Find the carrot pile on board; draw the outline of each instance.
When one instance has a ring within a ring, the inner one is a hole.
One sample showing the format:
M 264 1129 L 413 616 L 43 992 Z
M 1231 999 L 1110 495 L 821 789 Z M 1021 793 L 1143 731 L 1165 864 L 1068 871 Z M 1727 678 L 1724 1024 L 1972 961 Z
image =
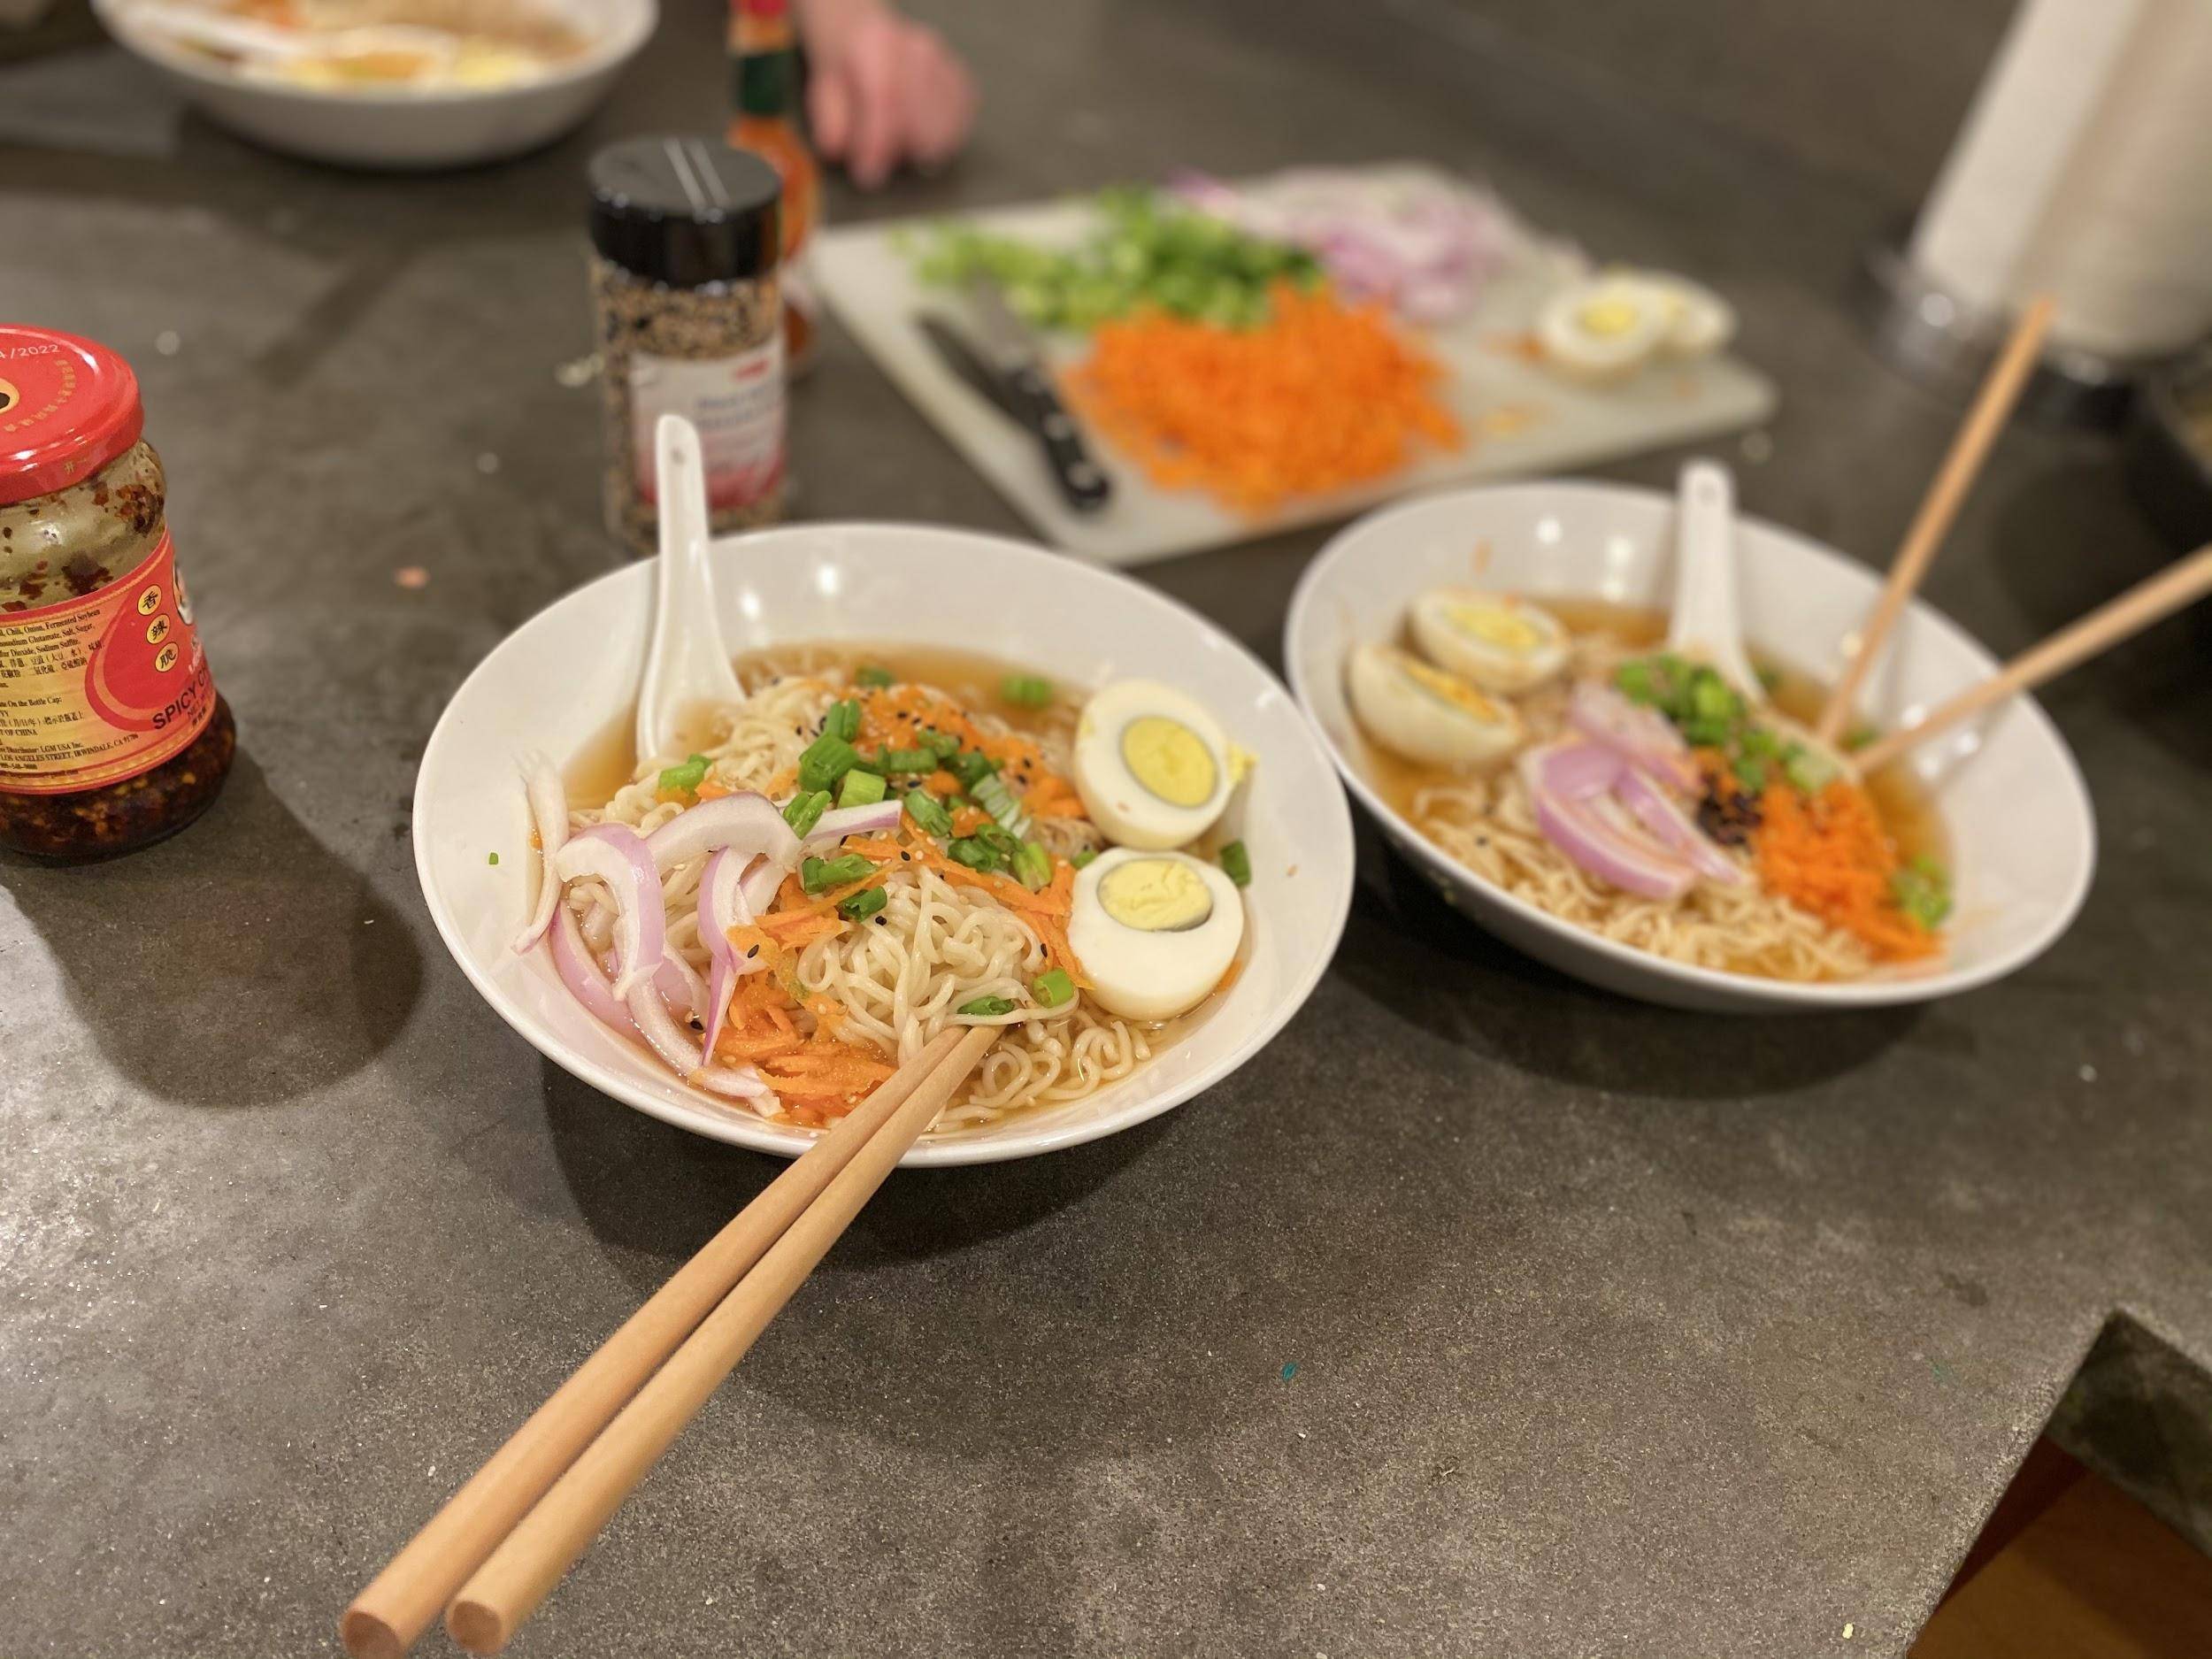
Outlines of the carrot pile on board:
M 1326 491 L 1394 472 L 1430 449 L 1456 450 L 1464 434 L 1435 394 L 1447 372 L 1432 357 L 1399 336 L 1379 305 L 1346 305 L 1325 290 L 1306 293 L 1283 284 L 1273 291 L 1268 321 L 1240 329 L 1150 311 L 1097 327 L 1090 357 L 1067 377 L 1070 397 L 1110 442 L 1136 460 L 1154 483 L 1167 488 L 1202 488 L 1235 511 L 1259 516 L 1293 495 Z

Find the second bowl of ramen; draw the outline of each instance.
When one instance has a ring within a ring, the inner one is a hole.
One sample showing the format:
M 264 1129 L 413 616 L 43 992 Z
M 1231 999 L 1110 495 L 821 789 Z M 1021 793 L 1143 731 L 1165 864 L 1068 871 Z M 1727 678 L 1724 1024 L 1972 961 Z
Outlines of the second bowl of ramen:
M 2072 757 L 2033 700 L 2019 698 L 1978 727 L 1938 739 L 1870 778 L 1809 733 L 1844 641 L 1878 589 L 1874 573 L 1809 540 L 1753 519 L 1737 525 L 1740 598 L 1747 644 L 1763 683 L 1743 696 L 1708 668 L 1664 649 L 1675 525 L 1673 500 L 1650 492 L 1591 484 L 1538 484 L 1461 491 L 1409 503 L 1350 526 L 1310 565 L 1294 600 L 1285 641 L 1289 678 L 1350 787 L 1448 902 L 1531 956 L 1604 987 L 1674 1006 L 1743 1011 L 1895 1003 L 1945 996 L 2012 972 L 2059 938 L 2085 898 L 2094 862 L 2093 818 Z M 1903 724 L 1994 668 L 1979 645 L 1929 607 L 1913 605 L 1866 687 L 1856 735 Z

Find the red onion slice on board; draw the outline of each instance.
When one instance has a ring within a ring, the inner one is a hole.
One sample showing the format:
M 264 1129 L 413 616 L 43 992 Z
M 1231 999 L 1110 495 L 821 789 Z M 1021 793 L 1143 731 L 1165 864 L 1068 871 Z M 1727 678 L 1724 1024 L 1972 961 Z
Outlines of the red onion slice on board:
M 659 875 L 646 841 L 626 826 L 601 824 L 574 834 L 551 860 L 551 872 L 563 883 L 593 877 L 606 884 L 617 910 L 615 941 L 620 968 L 612 992 L 626 1002 L 657 972 L 665 952 L 664 910 Z

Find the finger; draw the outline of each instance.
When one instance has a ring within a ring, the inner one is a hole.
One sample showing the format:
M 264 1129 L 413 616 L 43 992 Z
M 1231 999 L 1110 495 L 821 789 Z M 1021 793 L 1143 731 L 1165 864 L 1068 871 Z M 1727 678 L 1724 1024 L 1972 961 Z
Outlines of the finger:
M 850 140 L 853 123 L 852 91 L 844 74 L 833 67 L 813 77 L 808 94 L 810 129 L 818 153 L 834 161 L 844 157 Z
M 855 182 L 865 188 L 876 188 L 887 178 L 897 157 L 900 141 L 901 100 L 897 81 L 899 26 L 887 20 L 862 30 L 853 42 L 849 59 L 854 97 L 853 135 L 847 165 Z
M 972 127 L 975 105 L 974 86 L 963 64 L 933 38 L 909 84 L 913 89 L 910 104 L 909 142 L 916 161 L 926 166 L 942 165 L 963 146 Z

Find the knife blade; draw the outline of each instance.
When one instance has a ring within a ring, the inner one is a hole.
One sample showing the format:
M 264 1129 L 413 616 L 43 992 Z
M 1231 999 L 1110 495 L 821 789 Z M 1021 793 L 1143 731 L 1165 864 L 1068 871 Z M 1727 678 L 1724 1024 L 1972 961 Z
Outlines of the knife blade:
M 1009 306 L 995 282 L 980 276 L 971 284 L 968 294 L 979 357 L 1000 387 L 1017 419 L 1036 436 L 1068 506 L 1081 513 L 1102 509 L 1112 495 L 1111 481 L 1093 459 L 1079 426 L 1060 400 L 1034 335 Z
M 917 311 L 913 322 L 953 375 L 1018 425 L 1025 425 L 1023 416 L 996 374 L 982 359 L 964 333 L 941 316 L 930 311 Z

